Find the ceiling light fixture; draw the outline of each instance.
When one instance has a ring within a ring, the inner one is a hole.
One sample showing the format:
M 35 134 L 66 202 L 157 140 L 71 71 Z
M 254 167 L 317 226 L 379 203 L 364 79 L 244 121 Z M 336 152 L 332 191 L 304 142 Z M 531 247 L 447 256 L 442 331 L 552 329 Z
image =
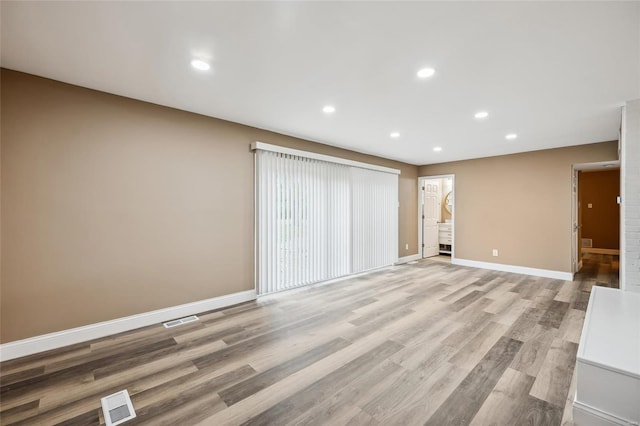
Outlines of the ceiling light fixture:
M 327 105 L 323 107 L 322 111 L 327 114 L 330 114 L 335 112 L 335 107 L 331 105 Z
M 434 147 L 433 150 L 435 152 L 440 152 L 442 151 L 442 147 L 436 146 L 438 147 Z
M 202 71 L 207 71 L 210 69 L 210 65 L 206 62 L 202 60 L 198 59 L 193 59 L 191 62 L 191 66 L 196 69 Z
M 434 75 L 435 74 L 435 70 L 432 68 L 423 68 L 418 71 L 417 74 L 418 77 L 424 79 L 428 78 Z
M 517 138 L 518 136 L 518 135 L 514 133 L 509 133 L 511 134 L 508 134 L 504 137 L 508 140 L 513 140 Z
M 477 119 L 483 119 L 488 117 L 489 113 L 485 111 L 482 111 L 478 112 L 473 116 Z
M 400 134 L 399 132 L 392 132 L 391 134 L 390 132 L 390 137 L 393 138 L 397 138 L 401 135 Z

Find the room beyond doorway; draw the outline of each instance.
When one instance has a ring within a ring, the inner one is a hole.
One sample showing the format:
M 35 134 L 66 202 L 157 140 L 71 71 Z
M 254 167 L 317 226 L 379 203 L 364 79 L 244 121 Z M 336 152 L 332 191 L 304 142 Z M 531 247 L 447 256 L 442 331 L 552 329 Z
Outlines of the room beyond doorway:
M 418 180 L 418 213 L 419 221 L 418 226 L 419 254 L 420 258 L 437 258 L 441 261 L 445 258 L 449 263 L 454 257 L 454 241 L 455 211 L 454 188 L 455 182 L 454 175 L 421 176 Z
M 582 269 L 584 264 L 583 260 L 584 254 L 595 254 L 616 255 L 620 254 L 620 165 L 618 161 L 578 164 L 574 164 L 572 180 L 573 231 L 572 242 L 572 258 L 573 272 L 576 273 Z

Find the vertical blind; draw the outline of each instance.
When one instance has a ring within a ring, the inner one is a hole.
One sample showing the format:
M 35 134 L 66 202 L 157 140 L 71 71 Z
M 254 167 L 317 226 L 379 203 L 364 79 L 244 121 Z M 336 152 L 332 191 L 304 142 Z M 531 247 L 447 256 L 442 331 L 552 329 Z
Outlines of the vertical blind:
M 289 153 L 257 148 L 256 153 L 256 274 L 258 294 L 265 294 L 339 277 L 391 264 L 397 260 L 397 200 L 398 180 L 397 171 L 380 171 L 329 161 L 323 155 L 321 159 L 304 156 L 304 152 Z

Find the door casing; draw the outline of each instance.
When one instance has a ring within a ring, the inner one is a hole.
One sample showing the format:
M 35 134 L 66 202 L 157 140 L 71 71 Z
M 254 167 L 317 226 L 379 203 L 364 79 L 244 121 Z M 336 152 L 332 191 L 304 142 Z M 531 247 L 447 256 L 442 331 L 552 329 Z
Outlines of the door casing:
M 456 242 L 455 225 L 456 227 L 456 205 L 455 174 L 443 174 L 445 175 L 422 176 L 418 178 L 418 250 L 419 258 L 423 258 L 423 234 L 422 236 L 423 226 L 422 218 L 423 210 L 423 193 L 422 189 L 424 180 L 450 178 L 452 182 L 452 193 L 453 197 L 452 202 L 453 208 L 451 221 L 452 223 L 452 239 L 453 243 L 451 253 L 451 257 L 452 263 L 455 258 Z

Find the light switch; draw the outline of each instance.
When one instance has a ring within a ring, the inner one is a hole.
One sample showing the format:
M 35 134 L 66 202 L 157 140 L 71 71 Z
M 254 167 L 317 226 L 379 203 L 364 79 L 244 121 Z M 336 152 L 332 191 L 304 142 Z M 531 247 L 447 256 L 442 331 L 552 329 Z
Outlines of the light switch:
M 593 207 L 592 203 L 588 203 L 587 207 L 590 209 Z

